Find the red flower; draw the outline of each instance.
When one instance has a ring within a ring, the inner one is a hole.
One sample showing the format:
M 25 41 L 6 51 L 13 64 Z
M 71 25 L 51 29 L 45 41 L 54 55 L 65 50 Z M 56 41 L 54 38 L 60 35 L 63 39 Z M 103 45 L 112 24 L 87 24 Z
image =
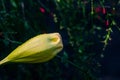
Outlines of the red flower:
M 108 26 L 109 24 L 109 20 L 106 20 L 105 25 Z
M 41 7 L 39 8 L 42 13 L 45 13 L 45 9 Z
M 105 14 L 106 14 L 106 10 L 103 6 L 102 13 Z
M 97 7 L 94 9 L 96 13 L 98 13 L 102 11 L 101 7 Z

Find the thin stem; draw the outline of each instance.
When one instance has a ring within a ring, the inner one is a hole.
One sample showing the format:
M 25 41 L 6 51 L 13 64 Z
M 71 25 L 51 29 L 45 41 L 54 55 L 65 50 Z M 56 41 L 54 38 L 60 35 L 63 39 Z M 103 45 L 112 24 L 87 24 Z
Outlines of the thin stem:
M 110 28 L 106 29 L 108 30 L 106 36 L 105 40 L 103 41 L 104 43 L 103 52 L 108 44 L 108 41 L 111 39 L 110 34 L 111 36 L 112 29 Z
M 1 0 L 4 12 L 5 11 L 6 13 L 6 8 L 4 2 L 4 0 Z
M 94 11 L 93 0 L 91 0 L 91 15 L 95 14 L 94 13 Z

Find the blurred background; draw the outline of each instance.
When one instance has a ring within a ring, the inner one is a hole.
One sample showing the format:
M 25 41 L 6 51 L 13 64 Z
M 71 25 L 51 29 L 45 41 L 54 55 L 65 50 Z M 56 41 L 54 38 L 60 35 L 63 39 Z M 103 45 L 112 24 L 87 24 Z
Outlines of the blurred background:
M 119 28 L 120 22 L 120 0 L 0 0 L 0 61 L 5 57 L 18 46 L 23 43 L 30 38 L 40 34 L 45 33 L 59 32 L 62 36 L 64 48 L 55 58 L 46 63 L 30 64 L 14 63 L 0 66 L 0 80 L 120 80 L 120 50 L 119 52 L 120 44 L 120 26 Z

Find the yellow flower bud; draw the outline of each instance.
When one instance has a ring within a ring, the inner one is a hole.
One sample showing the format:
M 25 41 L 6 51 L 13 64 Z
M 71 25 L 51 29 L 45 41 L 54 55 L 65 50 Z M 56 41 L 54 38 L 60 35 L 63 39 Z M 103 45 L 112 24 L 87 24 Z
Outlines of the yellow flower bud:
M 52 33 L 48 34 L 42 34 L 32 38 L 27 41 L 18 47 L 10 53 L 7 57 L 0 61 L 0 65 L 5 63 L 14 62 L 29 63 L 36 63 L 45 62 L 50 60 L 55 56 L 62 50 L 63 46 L 61 37 L 59 33 Z

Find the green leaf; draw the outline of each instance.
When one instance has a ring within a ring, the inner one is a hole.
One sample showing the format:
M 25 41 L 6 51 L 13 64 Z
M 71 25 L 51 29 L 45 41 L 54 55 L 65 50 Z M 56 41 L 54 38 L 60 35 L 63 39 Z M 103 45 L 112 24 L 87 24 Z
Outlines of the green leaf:
M 13 7 L 17 8 L 17 4 L 16 4 L 15 0 L 10 0 L 11 3 Z

